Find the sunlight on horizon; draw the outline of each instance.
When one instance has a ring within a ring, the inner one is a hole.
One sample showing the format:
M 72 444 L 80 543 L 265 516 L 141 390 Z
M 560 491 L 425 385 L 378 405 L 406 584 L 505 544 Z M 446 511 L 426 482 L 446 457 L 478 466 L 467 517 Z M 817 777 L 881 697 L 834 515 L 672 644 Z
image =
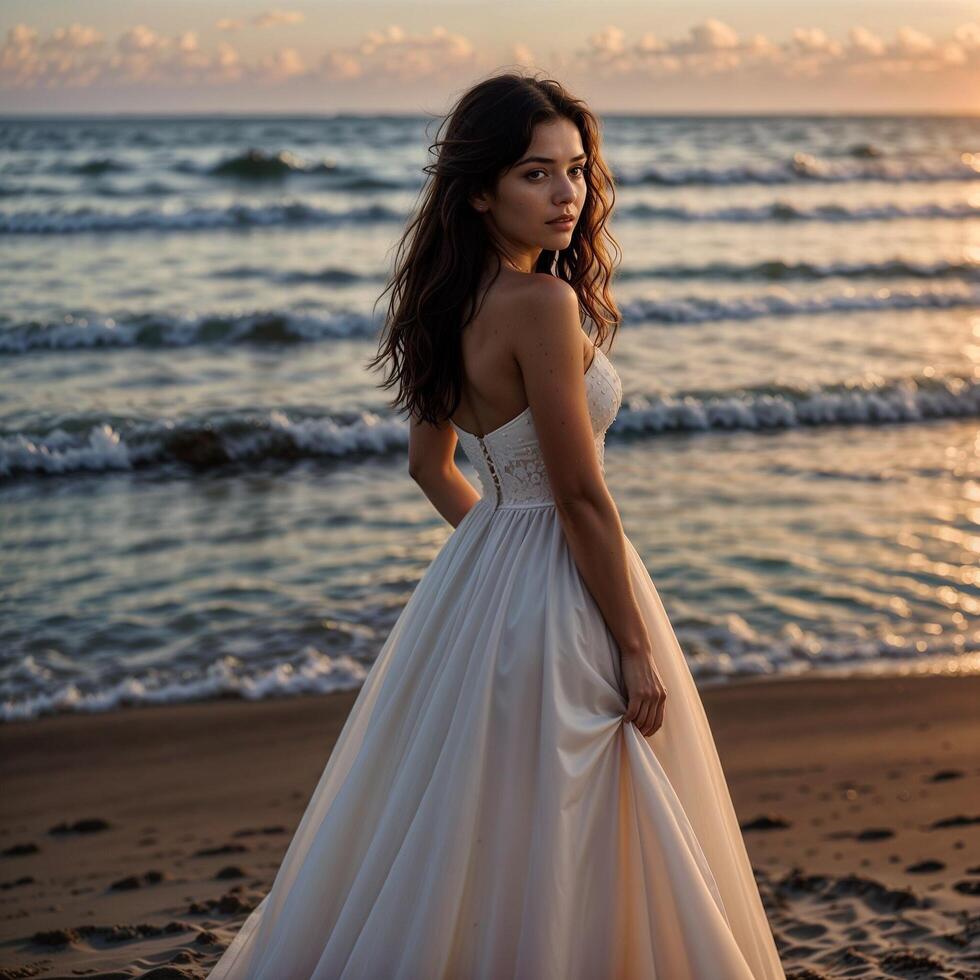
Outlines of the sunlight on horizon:
M 974 114 L 980 110 L 980 18 L 959 2 L 932 3 L 917 11 L 896 2 L 865 3 L 828 11 L 814 4 L 785 4 L 778 11 L 753 3 L 719 3 L 648 10 L 636 3 L 564 4 L 577 15 L 556 20 L 546 3 L 536 18 L 508 6 L 403 4 L 400 8 L 306 3 L 285 9 L 238 3 L 229 17 L 227 6 L 207 3 L 185 8 L 149 3 L 128 23 L 119 21 L 118 8 L 92 0 L 83 3 L 5 4 L 0 20 L 4 40 L 0 62 L 0 111 L 9 112 L 233 111 L 237 112 L 440 111 L 450 97 L 477 78 L 508 68 L 537 71 L 556 76 L 604 112 L 917 112 Z

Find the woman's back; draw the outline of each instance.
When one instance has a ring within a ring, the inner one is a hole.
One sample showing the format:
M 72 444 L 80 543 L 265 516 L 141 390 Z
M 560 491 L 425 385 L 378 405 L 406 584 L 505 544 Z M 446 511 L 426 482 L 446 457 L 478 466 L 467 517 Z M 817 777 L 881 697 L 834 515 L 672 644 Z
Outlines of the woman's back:
M 515 355 L 515 332 L 527 329 L 528 309 L 536 294 L 548 288 L 551 277 L 544 274 L 532 275 L 511 271 L 504 266 L 493 283 L 486 278 L 478 291 L 477 312 L 463 329 L 461 339 L 464 383 L 460 401 L 451 419 L 456 427 L 478 436 L 497 428 L 526 409 L 528 404 L 522 373 Z M 592 343 L 583 332 L 583 372 L 592 360 Z

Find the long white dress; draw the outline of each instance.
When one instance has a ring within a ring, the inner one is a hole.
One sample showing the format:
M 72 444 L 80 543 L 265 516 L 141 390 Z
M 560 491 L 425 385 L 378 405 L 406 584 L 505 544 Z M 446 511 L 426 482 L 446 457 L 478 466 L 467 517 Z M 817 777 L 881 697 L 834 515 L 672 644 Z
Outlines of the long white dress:
M 626 541 L 630 575 L 668 695 L 664 725 L 649 739 L 623 717 L 627 707 L 617 645 L 575 564 L 555 508 L 529 408 L 483 438 L 454 428 L 482 483 L 483 496 L 460 521 L 426 571 L 386 639 L 355 701 L 268 894 L 250 914 L 208 977 L 217 980 L 785 980 L 702 703 L 656 589 L 632 544 Z M 584 377 L 600 462 L 606 433 L 622 402 L 622 380 L 605 353 L 598 349 Z

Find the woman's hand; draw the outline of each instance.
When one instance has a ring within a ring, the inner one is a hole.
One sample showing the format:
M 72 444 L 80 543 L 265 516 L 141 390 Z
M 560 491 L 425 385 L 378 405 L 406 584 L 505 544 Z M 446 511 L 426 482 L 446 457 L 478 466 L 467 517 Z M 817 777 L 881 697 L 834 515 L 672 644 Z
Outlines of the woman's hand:
M 648 642 L 633 650 L 621 652 L 621 663 L 623 678 L 627 689 L 628 703 L 624 721 L 633 722 L 645 737 L 651 736 L 662 726 L 667 693 L 656 669 L 651 646 Z

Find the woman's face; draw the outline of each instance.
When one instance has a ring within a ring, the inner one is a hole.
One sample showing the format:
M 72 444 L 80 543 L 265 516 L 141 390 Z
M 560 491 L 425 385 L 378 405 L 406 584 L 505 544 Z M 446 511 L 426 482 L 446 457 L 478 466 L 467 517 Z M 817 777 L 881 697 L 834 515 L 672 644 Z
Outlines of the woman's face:
M 585 171 L 586 158 L 578 128 L 568 119 L 562 118 L 553 122 L 537 124 L 527 152 L 500 177 L 495 194 L 473 199 L 475 206 L 484 214 L 494 237 L 507 254 L 518 260 L 524 256 L 532 266 L 540 250 L 561 250 L 569 245 L 587 194 Z M 563 223 L 548 223 L 567 212 L 573 216 L 571 221 Z

